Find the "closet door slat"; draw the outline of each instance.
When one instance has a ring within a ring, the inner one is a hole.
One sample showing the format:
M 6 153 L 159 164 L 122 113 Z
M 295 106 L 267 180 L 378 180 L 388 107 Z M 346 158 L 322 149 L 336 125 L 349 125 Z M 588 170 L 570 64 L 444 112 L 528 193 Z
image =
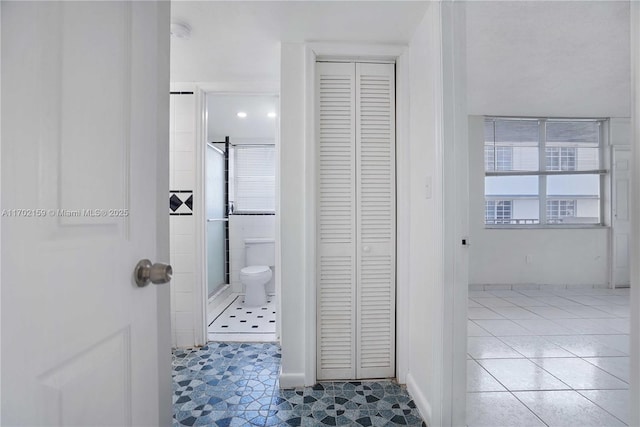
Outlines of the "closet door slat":
M 356 377 L 356 255 L 355 144 L 355 66 L 351 63 L 318 63 L 316 69 L 316 86 L 317 154 L 318 184 L 317 201 L 317 308 L 317 379 L 352 379 Z
M 395 373 L 395 240 L 396 210 L 395 177 L 395 75 L 394 64 L 372 64 L 356 63 L 356 160 L 357 228 L 358 232 L 357 255 L 357 347 L 358 356 L 356 361 L 358 378 L 382 378 L 393 377 Z

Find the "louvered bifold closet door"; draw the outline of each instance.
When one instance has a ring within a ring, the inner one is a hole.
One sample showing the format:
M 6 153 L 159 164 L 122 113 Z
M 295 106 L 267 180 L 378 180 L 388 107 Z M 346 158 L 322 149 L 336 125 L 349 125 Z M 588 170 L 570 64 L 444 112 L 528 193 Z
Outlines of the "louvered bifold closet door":
M 356 206 L 355 187 L 356 183 L 355 124 L 355 66 L 351 63 L 318 63 L 316 70 L 316 109 L 318 150 L 317 155 L 318 162 L 317 255 L 317 311 L 317 379 L 352 379 L 356 377 Z
M 357 228 L 358 232 L 357 255 L 357 273 L 358 277 L 357 292 L 357 378 L 382 378 L 393 377 L 395 373 L 395 240 L 396 213 L 395 188 L 395 81 L 393 64 L 383 64 L 357 63 L 356 68 L 356 160 Z

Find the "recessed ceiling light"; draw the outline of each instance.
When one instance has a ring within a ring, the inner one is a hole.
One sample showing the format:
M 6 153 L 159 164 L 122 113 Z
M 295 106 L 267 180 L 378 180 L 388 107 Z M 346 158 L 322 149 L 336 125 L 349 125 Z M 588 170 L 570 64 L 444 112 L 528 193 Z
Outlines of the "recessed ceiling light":
M 276 117 L 276 113 L 274 112 L 270 112 L 266 115 L 270 118 L 274 118 Z
M 238 112 L 237 115 L 239 118 L 245 118 L 247 117 L 247 113 L 243 112 Z

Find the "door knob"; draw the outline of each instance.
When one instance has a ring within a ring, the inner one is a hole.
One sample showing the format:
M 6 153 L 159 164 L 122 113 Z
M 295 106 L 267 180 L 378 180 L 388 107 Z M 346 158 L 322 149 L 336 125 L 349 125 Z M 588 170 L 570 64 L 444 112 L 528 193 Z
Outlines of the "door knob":
M 369 253 L 371 250 L 372 249 L 368 246 L 364 246 L 363 249 L 363 250 L 365 253 Z
M 149 284 L 149 283 L 160 284 L 168 283 L 171 279 L 173 273 L 171 265 L 163 263 L 158 263 L 152 264 L 150 260 L 144 259 L 138 262 L 134 270 L 134 278 L 136 283 L 139 287 L 143 287 Z

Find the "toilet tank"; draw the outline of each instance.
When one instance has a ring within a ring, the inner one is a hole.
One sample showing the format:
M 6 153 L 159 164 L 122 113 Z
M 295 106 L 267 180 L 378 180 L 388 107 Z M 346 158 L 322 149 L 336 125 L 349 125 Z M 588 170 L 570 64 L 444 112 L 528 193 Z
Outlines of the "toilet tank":
M 273 267 L 275 264 L 275 248 L 274 239 L 262 238 L 249 238 L 244 240 L 245 246 L 245 266 L 256 265 L 261 265 Z

